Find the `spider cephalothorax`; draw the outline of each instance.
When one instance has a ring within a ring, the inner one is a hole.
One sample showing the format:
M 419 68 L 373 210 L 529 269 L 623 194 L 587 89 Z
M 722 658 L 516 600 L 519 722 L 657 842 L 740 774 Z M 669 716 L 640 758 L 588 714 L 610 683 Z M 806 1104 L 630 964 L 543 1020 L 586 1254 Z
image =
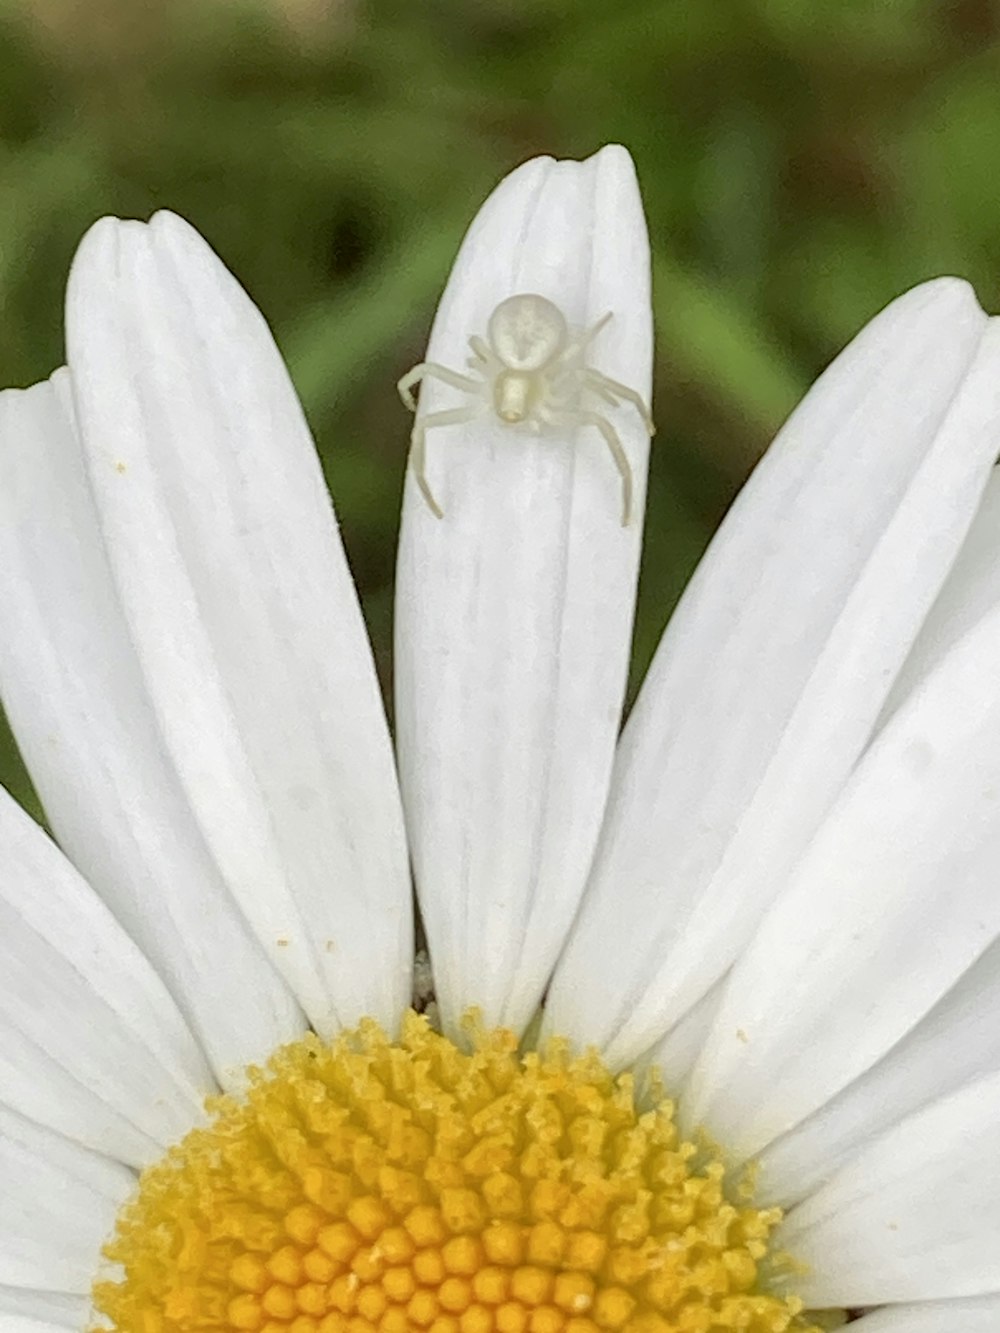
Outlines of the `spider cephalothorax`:
M 422 380 L 431 376 L 471 396 L 469 404 L 416 417 L 412 435 L 411 459 L 417 483 L 432 512 L 440 519 L 444 515 L 430 488 L 426 475 L 426 432 L 434 427 L 467 422 L 491 409 L 501 422 L 539 432 L 543 427 L 562 428 L 593 426 L 601 433 L 620 472 L 623 496 L 622 525 L 629 524 L 632 510 L 632 469 L 616 429 L 605 414 L 584 405 L 587 393 L 614 407 L 625 401 L 635 406 L 651 436 L 654 428 L 648 408 L 638 392 L 585 364 L 585 349 L 612 317 L 610 311 L 588 329 L 572 332 L 559 306 L 540 294 L 520 292 L 500 302 L 489 318 L 486 337 L 470 336 L 469 375 L 434 362 L 419 363 L 398 381 L 403 403 L 416 412 L 413 388 Z

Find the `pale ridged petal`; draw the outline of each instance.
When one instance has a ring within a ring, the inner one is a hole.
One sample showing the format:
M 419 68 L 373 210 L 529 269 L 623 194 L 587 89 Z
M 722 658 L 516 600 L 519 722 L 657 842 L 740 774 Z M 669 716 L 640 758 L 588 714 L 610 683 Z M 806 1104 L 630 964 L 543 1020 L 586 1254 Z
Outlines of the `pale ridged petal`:
M 548 997 L 548 1027 L 600 1047 L 614 1064 L 627 1063 L 659 1040 L 732 964 L 836 797 L 869 737 L 887 693 L 969 528 L 994 459 L 1000 430 L 1000 328 L 983 315 L 965 283 L 940 279 L 908 293 L 875 319 L 824 375 L 789 421 L 728 516 L 667 630 L 620 747 L 604 831 L 580 916 Z
M 88 1325 L 83 1322 L 79 1324 L 60 1324 L 54 1320 L 43 1320 L 34 1318 L 29 1314 L 5 1314 L 0 1311 L 0 1333 L 62 1333 L 65 1328 L 77 1329 L 77 1333 L 83 1333 Z M 78 1304 L 84 1304 L 80 1299 Z
M 62 1333 L 67 1326 L 77 1329 L 79 1333 L 83 1333 L 87 1326 L 83 1323 L 73 1325 L 61 1324 L 54 1321 L 34 1318 L 28 1315 L 12 1314 L 7 1314 L 0 1312 L 0 1333 Z
M 756 1169 L 757 1198 L 786 1206 L 806 1197 L 828 1178 L 861 1144 L 930 1101 L 1000 1067 L 1000 941 L 995 941 L 924 1020 L 876 1065 L 825 1106 L 761 1154 Z
M 883 722 L 944 657 L 952 646 L 987 612 L 1000 602 L 1000 468 L 994 468 L 973 524 L 953 566 L 894 685 L 883 712 Z
M 133 1165 L 145 1165 L 181 1137 L 201 1118 L 204 1096 L 217 1090 L 196 1044 L 165 987 L 108 910 L 48 838 L 5 792 L 0 793 L 0 1096 L 12 1108 L 86 1146 Z
M 393 1028 L 409 996 L 412 959 L 411 894 L 397 781 L 372 655 L 314 446 L 287 371 L 259 311 L 201 238 L 180 218 L 161 212 L 147 225 L 104 219 L 87 234 L 72 268 L 67 299 L 67 346 L 81 437 L 104 544 L 147 697 L 158 721 L 161 744 L 210 854 L 273 964 L 289 983 L 316 1029 L 325 1035 L 368 1014 Z
M 503 426 L 491 411 L 476 421 L 429 432 L 428 472 L 445 517 L 435 519 L 409 475 L 405 499 L 397 584 L 396 665 L 399 758 L 413 857 L 444 1023 L 451 1028 L 466 1005 L 478 1005 L 486 1021 L 522 1028 L 535 1008 L 582 891 L 604 807 L 626 680 L 649 440 L 634 406 L 603 407 L 618 429 L 635 477 L 634 517 L 622 528 L 622 486 L 607 446 L 594 428 L 540 434 Z M 576 329 L 592 325 L 609 310 L 614 317 L 594 340 L 587 360 L 648 399 L 652 366 L 648 243 L 634 171 L 626 151 L 611 146 L 582 164 L 536 159 L 512 174 L 487 201 L 465 239 L 435 320 L 427 358 L 463 370 L 471 334 L 484 335 L 492 309 L 511 294 L 536 291 L 556 302 Z M 463 401 L 461 394 L 428 381 L 421 390 L 421 411 Z
M 0 604 L 0 692 L 21 749 L 61 845 L 157 967 L 199 1039 L 217 1076 L 225 1083 L 253 1061 L 301 1033 L 305 1021 L 285 986 L 271 967 L 224 884 L 164 745 L 160 719 L 149 697 L 108 564 L 74 428 L 67 371 L 49 382 L 0 395 Z
M 995 668 L 1000 659 L 1000 610 L 999 606 L 968 634 L 899 710 L 867 754 L 799 866 L 789 888 L 775 904 L 727 982 L 712 1031 L 689 1080 L 683 1106 L 688 1123 L 705 1124 L 735 1159 L 750 1157 L 809 1116 L 881 1059 L 939 1002 L 1000 932 L 1000 696 Z
M 996 1333 L 1000 1326 L 1000 1295 L 991 1295 L 986 1297 L 937 1302 L 891 1306 L 871 1312 L 850 1325 L 850 1333 Z
M 995 1167 L 1000 1158 L 1000 1074 L 994 1074 L 920 1111 L 868 1145 L 822 1189 L 790 1213 L 775 1239 L 810 1270 L 794 1284 L 810 1308 L 850 1307 L 984 1295 L 1000 1292 L 1000 1198 Z
M 69 1328 L 81 1333 L 91 1325 L 93 1312 L 90 1297 L 59 1292 L 0 1286 L 0 1333 L 44 1333 L 48 1329 L 61 1329 Z
M 101 1246 L 113 1229 L 116 1213 L 135 1187 L 135 1176 L 122 1165 L 111 1162 L 0 1106 L 0 1179 L 3 1183 L 3 1207 L 0 1211 L 0 1286 L 26 1287 L 85 1296 L 90 1290 L 99 1266 Z
M 666 1036 L 646 1053 L 639 1063 L 645 1067 L 656 1071 L 663 1080 L 668 1093 L 674 1095 L 681 1089 L 695 1062 L 713 1025 L 726 978 L 722 978 L 696 1002 Z

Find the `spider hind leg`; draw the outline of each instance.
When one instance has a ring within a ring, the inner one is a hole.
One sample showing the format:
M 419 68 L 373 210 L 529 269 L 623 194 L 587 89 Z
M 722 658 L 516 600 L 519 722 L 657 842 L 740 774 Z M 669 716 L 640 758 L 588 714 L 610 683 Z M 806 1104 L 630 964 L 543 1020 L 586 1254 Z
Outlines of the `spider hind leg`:
M 426 435 L 428 430 L 443 426 L 469 422 L 481 413 L 484 405 L 478 402 L 464 407 L 448 409 L 426 415 L 415 422 L 411 437 L 410 461 L 418 487 L 429 508 L 436 518 L 443 519 L 445 513 L 432 492 L 426 473 Z
M 616 405 L 620 402 L 628 402 L 636 408 L 651 438 L 655 433 L 655 427 L 649 408 L 639 393 L 628 386 L 605 375 L 601 372 L 589 367 L 583 371 L 584 386 L 608 403 Z
M 616 430 L 608 418 L 600 413 L 584 409 L 572 409 L 550 414 L 548 418 L 553 425 L 570 427 L 590 425 L 599 431 L 608 447 L 621 479 L 622 491 L 622 528 L 630 525 L 632 515 L 634 482 L 632 467 Z

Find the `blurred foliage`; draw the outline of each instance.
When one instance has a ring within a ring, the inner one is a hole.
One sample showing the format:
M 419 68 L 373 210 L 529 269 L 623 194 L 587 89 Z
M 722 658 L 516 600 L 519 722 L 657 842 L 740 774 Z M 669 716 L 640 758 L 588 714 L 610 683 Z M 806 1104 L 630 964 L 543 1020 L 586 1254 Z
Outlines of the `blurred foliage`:
M 420 356 L 435 302 L 464 229 L 490 187 L 515 164 L 537 153 L 582 157 L 611 139 L 631 147 L 643 185 L 654 249 L 658 330 L 657 421 L 633 674 L 638 680 L 678 593 L 722 512 L 781 420 L 819 369 L 867 318 L 903 288 L 942 271 L 970 277 L 988 309 L 1000 305 L 1000 191 L 996 188 L 1000 119 L 1000 13 L 992 0 L 620 0 L 302 0 L 0 0 L 0 349 L 5 383 L 30 384 L 61 361 L 61 299 L 70 257 L 86 226 L 103 213 L 144 217 L 165 205 L 185 215 L 206 235 L 262 306 L 288 359 L 320 446 L 383 671 L 387 675 L 395 535 L 409 420 L 394 396 L 394 379 Z M 28 789 L 7 741 L 0 774 L 21 796 Z

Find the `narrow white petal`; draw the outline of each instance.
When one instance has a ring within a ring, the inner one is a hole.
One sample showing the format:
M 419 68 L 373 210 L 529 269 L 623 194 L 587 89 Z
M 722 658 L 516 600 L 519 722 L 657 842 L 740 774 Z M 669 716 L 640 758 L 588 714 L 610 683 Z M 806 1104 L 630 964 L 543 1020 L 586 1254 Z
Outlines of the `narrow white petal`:
M 38 826 L 0 789 L 0 1090 L 7 1105 L 80 1143 L 132 1165 L 145 1165 L 188 1131 L 200 1118 L 205 1095 L 217 1090 L 197 1046 L 162 982 L 108 910 Z
M 0 1284 L 16 1287 L 37 1288 L 73 1294 L 88 1294 L 98 1270 L 101 1247 L 112 1231 L 117 1211 L 135 1188 L 135 1177 L 124 1167 L 88 1151 L 0 1106 L 0 1176 L 4 1189 L 0 1221 Z
M 1000 610 L 998 606 L 961 642 L 896 715 L 867 754 L 801 862 L 789 888 L 776 903 L 727 982 L 712 1031 L 692 1073 L 684 1103 L 687 1121 L 706 1125 L 737 1160 L 754 1154 L 807 1117 L 876 1063 L 930 1011 L 1000 933 L 1000 713 L 995 664 L 1000 660 Z
M 902 702 L 942 659 L 953 645 L 987 612 L 1000 602 L 1000 468 L 994 467 L 978 512 L 951 571 L 930 611 L 883 709 L 883 721 L 899 708 Z
M 478 1004 L 487 1022 L 523 1027 L 539 998 L 582 891 L 605 802 L 627 671 L 649 438 L 632 406 L 607 408 L 630 460 L 636 490 L 632 522 L 623 528 L 621 484 L 608 448 L 593 428 L 535 436 L 503 426 L 491 411 L 471 424 L 430 431 L 428 447 L 430 480 L 446 513 L 438 521 L 408 477 L 398 568 L 396 640 L 397 718 L 401 775 L 417 880 L 444 1022 L 451 1027 L 465 1006 Z M 484 335 L 492 309 L 512 293 L 539 292 L 557 303 L 574 329 L 590 326 L 609 310 L 614 317 L 593 342 L 589 363 L 649 398 L 651 367 L 648 243 L 633 167 L 625 151 L 612 146 L 582 164 L 536 159 L 509 176 L 483 206 L 465 240 L 438 310 L 427 358 L 462 370 L 471 334 Z M 427 381 L 420 410 L 461 396 Z
M 871 1312 L 849 1326 L 851 1333 L 996 1333 L 1000 1326 L 1000 1294 L 985 1297 L 926 1303 L 889 1306 Z
M 696 1002 L 662 1040 L 654 1045 L 638 1062 L 641 1066 L 656 1071 L 663 1081 L 666 1093 L 672 1097 L 680 1092 L 712 1028 L 723 991 L 725 978 L 722 978 Z
M 0 1333 L 62 1333 L 66 1327 L 74 1328 L 80 1333 L 84 1333 L 87 1326 L 85 1320 L 78 1323 L 62 1323 L 20 1314 L 10 1314 L 4 1313 L 0 1309 Z M 83 1304 L 82 1300 L 78 1300 L 78 1304 Z
M 367 636 L 309 430 L 270 331 L 247 295 L 191 227 L 163 212 L 148 225 L 104 219 L 87 234 L 72 268 L 67 299 L 67 346 L 81 438 L 109 564 L 160 738 L 205 844 L 275 967 L 287 979 L 314 1026 L 326 1034 L 367 1014 L 393 1027 L 408 999 L 412 959 L 411 898 L 401 808 L 388 732 Z
M 0 1333 L 45 1333 L 46 1329 L 70 1328 L 82 1333 L 91 1324 L 92 1308 L 90 1296 L 12 1287 L 0 1286 Z
M 0 1313 L 0 1333 L 63 1333 L 63 1329 L 68 1326 L 44 1320 L 36 1319 L 26 1315 L 9 1315 Z M 69 1325 L 78 1329 L 80 1333 L 84 1333 L 85 1324 Z
M 994 1074 L 918 1112 L 867 1146 L 812 1197 L 792 1211 L 779 1231 L 780 1245 L 811 1270 L 794 1284 L 809 1308 L 850 1307 L 984 1295 L 1000 1291 L 1000 1192 L 997 1188 L 996 1164 L 1000 1159 L 1000 1074 Z
M 51 824 L 65 852 L 106 901 L 163 976 L 222 1081 L 300 1033 L 305 1021 L 284 984 L 270 966 L 224 884 L 163 744 L 160 719 L 151 703 L 110 573 L 74 429 L 66 371 L 30 390 L 0 393 L 0 613 L 0 693 Z
M 578 921 L 549 993 L 549 1026 L 601 1047 L 614 1063 L 629 1062 L 660 1038 L 732 964 L 833 801 L 867 741 L 884 699 L 972 521 L 996 452 L 1000 414 L 1000 324 L 986 320 L 965 283 L 943 279 L 914 290 L 877 317 L 823 376 L 788 422 L 726 519 L 671 622 L 623 738 L 595 867 Z
M 995 941 L 924 1019 L 875 1066 L 797 1127 L 764 1150 L 757 1162 L 757 1198 L 786 1206 L 804 1199 L 821 1184 L 864 1142 L 931 1101 L 1000 1068 L 1000 941 Z

